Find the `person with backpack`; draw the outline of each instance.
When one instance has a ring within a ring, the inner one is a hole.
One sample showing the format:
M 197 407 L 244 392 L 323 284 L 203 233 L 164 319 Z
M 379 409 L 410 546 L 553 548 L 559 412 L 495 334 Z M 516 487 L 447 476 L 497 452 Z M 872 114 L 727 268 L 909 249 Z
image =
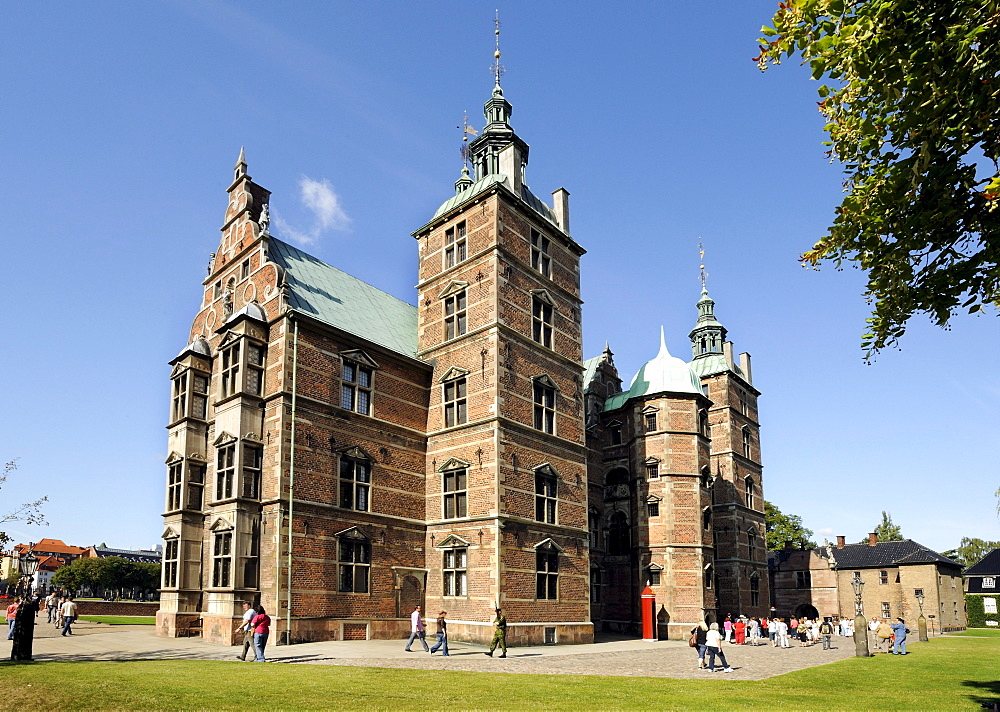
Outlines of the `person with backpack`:
M 823 650 L 832 650 L 832 637 L 834 630 L 830 618 L 825 618 L 819 627 L 819 633 L 822 639 Z

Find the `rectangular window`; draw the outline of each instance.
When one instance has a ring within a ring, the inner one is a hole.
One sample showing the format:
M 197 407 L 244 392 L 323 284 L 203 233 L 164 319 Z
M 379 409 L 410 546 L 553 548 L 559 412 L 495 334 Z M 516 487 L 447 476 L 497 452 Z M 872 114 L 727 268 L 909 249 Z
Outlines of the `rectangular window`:
M 187 471 L 188 475 L 186 509 L 198 511 L 202 511 L 206 467 L 202 465 L 195 465 L 188 463 Z
M 744 480 L 745 490 L 745 498 L 746 506 L 752 510 L 755 506 L 755 485 L 753 479 L 748 477 Z
M 555 430 L 555 389 L 541 382 L 536 380 L 533 385 L 534 415 L 534 428 L 543 432 L 553 434 Z
M 532 338 L 536 342 L 547 348 L 552 348 L 553 314 L 553 306 L 537 296 L 533 296 L 532 300 L 533 328 Z
M 647 502 L 648 518 L 654 518 L 659 516 L 659 502 Z
M 193 374 L 192 378 L 191 387 L 192 392 L 191 397 L 191 416 L 203 420 L 207 418 L 207 396 L 209 389 L 209 378 L 204 375 Z
M 250 273 L 250 259 L 245 259 L 241 265 L 241 280 L 248 278 Z
M 743 455 L 748 458 L 751 458 L 752 444 L 752 437 L 749 428 L 745 426 L 742 430 L 742 441 Z
M 176 422 L 187 415 L 186 407 L 187 403 L 189 371 L 185 371 L 176 376 L 172 381 L 172 407 L 171 422 Z
M 366 461 L 343 457 L 340 462 L 339 470 L 340 478 L 340 504 L 342 508 L 360 511 L 369 511 L 369 503 L 371 474 L 371 464 Z
M 557 506 L 557 479 L 547 475 L 535 474 L 535 486 L 536 492 L 535 499 L 536 511 L 535 515 L 537 521 L 552 524 L 556 524 Z
M 181 509 L 182 491 L 182 485 L 183 461 L 177 461 L 168 466 L 167 510 L 168 511 L 173 511 Z
M 213 301 L 219 299 L 222 295 L 222 284 L 221 280 L 216 282 L 213 286 Z
M 466 227 L 465 221 L 459 223 L 454 227 L 446 230 L 445 237 L 445 268 L 451 267 L 465 260 L 467 256 Z
M 611 444 L 614 445 L 618 445 L 622 444 L 622 430 L 621 426 L 613 426 L 610 428 Z
M 881 617 L 885 619 L 891 618 L 891 606 L 889 602 L 881 602 Z
M 231 444 L 219 448 L 217 452 L 216 483 L 216 500 L 222 500 L 232 498 L 234 494 L 235 468 L 235 444 Z
M 740 411 L 743 415 L 749 415 L 749 408 L 748 397 L 746 393 L 741 391 L 738 395 L 739 399 L 739 403 Z
M 466 333 L 467 329 L 467 294 L 465 289 L 445 298 L 444 302 L 445 324 L 445 340 L 449 340 Z
M 369 415 L 371 404 L 372 376 L 372 369 L 350 361 L 345 360 L 343 364 L 341 402 L 341 407 L 362 414 Z
M 221 396 L 224 398 L 233 395 L 239 391 L 240 354 L 241 345 L 241 341 L 235 341 L 221 350 Z
M 750 583 L 751 605 L 754 606 L 758 606 L 760 599 L 760 579 L 754 576 L 750 578 Z
M 916 598 L 920 596 L 924 595 L 923 590 L 924 589 L 919 588 L 918 589 L 914 589 L 914 597 Z
M 213 587 L 231 587 L 232 545 L 233 532 L 221 532 L 215 534 L 213 552 L 213 574 L 212 583 Z
M 651 480 L 659 478 L 659 463 L 649 463 L 646 465 L 647 479 Z
M 258 396 L 263 394 L 264 354 L 264 349 L 259 345 L 248 343 L 246 349 L 246 369 L 244 391 L 249 394 Z
M 647 571 L 648 575 L 647 579 L 650 586 L 659 586 L 661 582 L 661 571 L 654 569 L 648 569 Z
M 261 496 L 262 452 L 262 447 L 254 445 L 244 445 L 243 450 L 242 477 L 242 496 L 245 498 L 258 500 Z
M 445 596 L 467 596 L 467 548 L 456 548 L 443 551 L 443 588 Z
M 995 588 L 995 577 L 984 577 L 982 583 L 982 588 Z
M 645 430 L 647 433 L 657 431 L 657 415 L 654 413 L 650 413 L 645 415 Z
M 532 227 L 530 234 L 531 244 L 531 264 L 533 269 L 546 277 L 550 277 L 551 269 L 551 258 L 549 254 L 550 240 Z
M 339 543 L 339 591 L 347 593 L 369 593 L 370 547 L 368 542 L 355 540 L 341 539 Z
M 888 572 L 882 569 L 879 573 L 879 584 L 883 585 L 888 583 Z
M 179 539 L 170 539 L 165 542 L 163 561 L 163 586 L 166 588 L 175 588 L 178 584 L 178 565 Z
M 984 612 L 990 614 L 995 614 L 998 612 L 997 605 L 997 599 L 994 597 L 983 597 L 984 608 Z
M 811 588 L 811 575 L 810 571 L 796 571 L 796 588 L 802 589 L 805 588 Z
M 591 604 L 599 604 L 601 601 L 601 574 L 599 569 L 593 568 L 590 573 L 590 582 Z
M 443 389 L 444 412 L 445 418 L 445 428 L 467 423 L 466 378 L 459 378 L 445 383 Z
M 558 591 L 558 553 L 554 551 L 536 551 L 536 598 L 540 600 L 557 600 Z
M 449 519 L 467 517 L 467 472 L 464 468 L 459 470 L 451 470 L 443 473 L 443 489 L 444 495 L 443 504 L 444 518 Z

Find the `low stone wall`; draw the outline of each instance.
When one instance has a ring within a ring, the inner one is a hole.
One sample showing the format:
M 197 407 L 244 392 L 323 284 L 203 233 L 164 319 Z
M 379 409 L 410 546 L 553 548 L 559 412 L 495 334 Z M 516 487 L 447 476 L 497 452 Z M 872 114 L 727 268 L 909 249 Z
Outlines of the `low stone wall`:
M 160 607 L 159 602 L 109 601 L 76 600 L 79 615 L 135 616 L 155 616 Z

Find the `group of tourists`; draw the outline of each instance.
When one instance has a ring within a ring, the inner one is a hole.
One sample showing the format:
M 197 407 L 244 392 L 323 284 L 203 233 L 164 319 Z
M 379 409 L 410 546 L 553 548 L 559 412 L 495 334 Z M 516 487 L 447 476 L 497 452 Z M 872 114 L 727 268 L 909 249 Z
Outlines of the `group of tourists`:
M 40 594 L 30 593 L 14 598 L 6 609 L 6 618 L 9 630 L 7 639 L 12 641 L 11 660 L 32 660 L 32 654 L 35 623 L 43 604 L 47 612 L 47 622 L 55 625 L 56 629 L 63 627 L 62 636 L 72 635 L 71 625 L 77 619 L 77 605 L 71 596 L 52 592 L 43 601 Z
M 897 617 L 895 620 L 874 618 L 868 623 L 869 631 L 877 646 L 873 653 L 891 653 L 895 655 L 906 655 L 906 638 L 909 631 L 902 618 Z
M 433 647 L 429 647 L 426 641 L 425 625 L 420 606 L 416 606 L 411 615 L 411 633 L 404 648 L 405 652 L 415 652 L 411 647 L 415 640 L 421 643 L 425 651 L 432 654 L 442 649 L 442 656 L 449 656 L 446 611 L 440 611 L 436 620 L 436 626 L 437 642 Z M 501 652 L 498 658 L 506 658 L 507 650 L 506 640 L 507 624 L 507 619 L 500 608 L 495 608 L 496 615 L 493 621 L 494 633 L 489 651 L 483 654 L 492 657 L 496 649 L 500 646 Z

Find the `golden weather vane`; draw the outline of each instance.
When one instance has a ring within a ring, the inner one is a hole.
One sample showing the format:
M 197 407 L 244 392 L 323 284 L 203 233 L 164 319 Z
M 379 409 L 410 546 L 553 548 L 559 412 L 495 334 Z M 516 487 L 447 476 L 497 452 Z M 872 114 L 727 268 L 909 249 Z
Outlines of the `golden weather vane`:
M 704 256 L 705 252 L 703 246 L 701 237 L 699 237 L 698 245 L 699 251 L 699 258 L 700 280 L 703 291 L 706 289 L 706 281 L 708 274 L 705 269 L 704 260 Z
M 460 151 L 463 163 L 463 168 L 467 165 L 470 155 L 468 140 L 469 135 L 476 136 L 478 135 L 478 131 L 468 124 L 468 117 L 467 112 L 464 112 L 462 125 L 455 127 L 462 130 L 462 143 Z

